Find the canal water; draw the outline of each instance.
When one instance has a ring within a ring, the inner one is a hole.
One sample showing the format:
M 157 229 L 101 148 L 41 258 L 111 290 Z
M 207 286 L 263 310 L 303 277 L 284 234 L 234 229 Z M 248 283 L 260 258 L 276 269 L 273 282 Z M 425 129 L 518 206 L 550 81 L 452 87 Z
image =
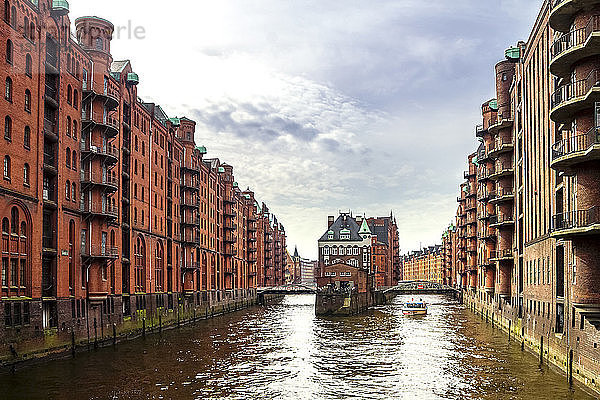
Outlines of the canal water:
M 443 296 L 423 296 L 430 305 L 430 314 L 424 317 L 403 317 L 400 308 L 403 298 L 399 297 L 393 303 L 357 317 L 340 319 L 314 317 L 314 295 L 287 296 L 281 303 L 264 308 L 255 308 L 219 317 L 190 326 L 92 352 L 80 354 L 74 359 L 59 360 L 0 376 L 0 399 L 7 399 L 385 399 L 593 399 L 580 390 L 569 388 L 564 377 L 544 367 L 540 368 L 536 357 L 520 350 L 518 343 L 509 343 L 506 335 L 492 328 L 458 304 Z

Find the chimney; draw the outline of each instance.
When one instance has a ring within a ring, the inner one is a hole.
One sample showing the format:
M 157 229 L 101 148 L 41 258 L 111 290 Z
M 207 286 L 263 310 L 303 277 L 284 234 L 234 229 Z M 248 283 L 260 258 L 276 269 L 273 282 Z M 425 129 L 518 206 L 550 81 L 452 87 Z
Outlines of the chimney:
M 334 216 L 328 216 L 328 228 L 329 228 L 333 225 L 334 221 Z
M 359 225 L 362 224 L 363 217 L 359 215 L 356 218 L 356 220 Z

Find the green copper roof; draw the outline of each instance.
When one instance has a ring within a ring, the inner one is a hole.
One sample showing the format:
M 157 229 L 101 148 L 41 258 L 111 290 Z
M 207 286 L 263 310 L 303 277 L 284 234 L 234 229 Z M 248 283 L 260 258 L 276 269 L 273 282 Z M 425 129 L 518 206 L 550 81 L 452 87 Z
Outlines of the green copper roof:
M 489 107 L 493 110 L 498 110 L 498 104 L 496 99 L 494 99 L 489 102 Z
M 127 82 L 133 84 L 133 85 L 137 85 L 139 82 L 139 77 L 137 73 L 131 72 L 127 74 Z
M 180 119 L 175 117 L 176 118 L 169 118 L 169 121 L 175 126 L 180 126 Z
M 512 47 L 512 46 L 506 50 L 505 53 L 505 57 L 510 60 L 518 60 L 520 57 L 520 49 L 517 47 Z
M 69 5 L 68 1 L 64 0 L 53 0 L 52 4 L 52 8 L 55 9 L 63 9 L 68 11 L 69 9 Z
M 225 172 L 225 168 L 223 167 L 218 167 L 218 173 L 223 173 Z
M 198 151 L 202 154 L 206 154 L 207 152 L 207 148 L 204 146 L 199 146 L 195 148 L 197 149 L 196 150 Z
M 240 187 L 239 186 L 237 182 L 234 182 L 233 185 L 233 187 L 238 188 L 236 187 Z
M 366 218 L 365 217 L 362 221 L 361 226 L 358 233 L 359 235 L 364 234 L 371 234 L 371 232 L 368 226 Z

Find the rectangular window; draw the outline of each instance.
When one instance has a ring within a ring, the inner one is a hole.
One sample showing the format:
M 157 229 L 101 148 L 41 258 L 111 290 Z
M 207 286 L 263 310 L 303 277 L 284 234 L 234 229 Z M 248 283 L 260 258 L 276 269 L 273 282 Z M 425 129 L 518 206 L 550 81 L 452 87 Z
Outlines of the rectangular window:
M 9 327 L 12 326 L 11 303 L 5 303 L 4 307 L 5 325 L 5 326 Z
M 26 325 L 30 323 L 30 304 L 29 302 L 25 302 L 23 305 L 23 324 Z
M 6 287 L 7 285 L 8 287 L 8 266 L 9 262 L 8 258 L 3 258 L 2 263 L 2 286 Z
M 558 333 L 563 333 L 564 331 L 564 305 L 557 302 L 556 307 L 556 321 L 555 332 Z
M 18 260 L 16 259 L 11 259 L 11 270 L 10 275 L 11 273 L 10 285 L 16 287 L 18 284 L 18 279 L 17 281 L 18 275 Z

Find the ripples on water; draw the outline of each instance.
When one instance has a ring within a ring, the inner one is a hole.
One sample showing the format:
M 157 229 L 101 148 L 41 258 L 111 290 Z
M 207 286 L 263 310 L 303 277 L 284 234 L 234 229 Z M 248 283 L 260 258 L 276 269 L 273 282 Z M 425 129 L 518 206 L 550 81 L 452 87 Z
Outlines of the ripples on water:
M 521 352 L 518 343 L 509 344 L 506 336 L 488 326 L 459 305 L 441 296 L 424 296 L 429 305 L 429 315 L 422 317 L 403 317 L 400 310 L 402 298 L 397 298 L 394 303 L 353 318 L 319 318 L 314 316 L 314 296 L 288 296 L 278 305 L 243 311 L 111 348 L 78 355 L 76 359 L 60 360 L 20 371 L 15 374 L 0 376 L 0 398 L 17 399 L 364 399 L 592 399 L 578 390 L 569 390 L 564 377 L 539 366 L 535 356 Z

